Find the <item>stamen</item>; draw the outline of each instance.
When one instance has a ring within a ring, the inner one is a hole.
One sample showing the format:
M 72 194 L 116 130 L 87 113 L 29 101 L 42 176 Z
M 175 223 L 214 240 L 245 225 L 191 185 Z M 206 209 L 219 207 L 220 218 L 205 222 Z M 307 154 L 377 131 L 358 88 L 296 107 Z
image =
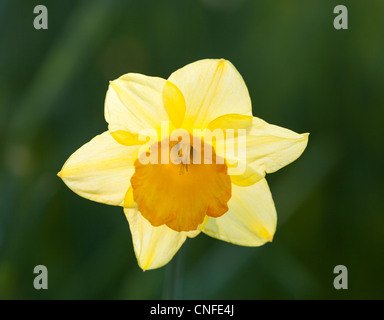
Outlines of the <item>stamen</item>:
M 178 156 L 181 157 L 180 167 L 179 171 L 179 175 L 181 175 L 185 173 L 183 172 L 188 172 L 188 164 L 192 163 L 191 162 L 191 153 L 192 147 L 188 144 L 183 144 L 179 143 L 179 147 Z
M 183 175 L 184 173 L 184 167 L 187 173 L 188 171 L 188 164 L 181 163 L 180 166 L 179 175 Z

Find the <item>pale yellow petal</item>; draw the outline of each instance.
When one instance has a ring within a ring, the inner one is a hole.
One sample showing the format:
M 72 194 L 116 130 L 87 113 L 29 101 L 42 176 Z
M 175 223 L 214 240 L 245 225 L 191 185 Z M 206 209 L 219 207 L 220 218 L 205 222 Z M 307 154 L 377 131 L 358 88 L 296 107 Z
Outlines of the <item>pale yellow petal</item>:
M 127 147 L 120 144 L 114 140 L 108 131 L 97 136 L 77 150 L 66 162 L 61 170 L 58 174 L 69 188 L 82 197 L 99 202 L 112 205 L 123 205 L 125 195 L 130 185 L 130 179 L 134 172 L 134 162 L 138 156 L 138 146 Z
M 256 182 L 265 176 L 265 174 L 274 172 L 296 160 L 304 151 L 308 142 L 309 133 L 298 134 L 290 130 L 274 125 L 269 124 L 259 118 L 253 117 L 252 125 L 246 134 L 244 143 L 243 137 L 237 138 L 224 139 L 216 141 L 217 150 L 226 150 L 217 153 L 226 158 L 229 164 L 229 174 L 232 175 L 234 171 L 236 175 L 231 181 L 238 185 L 249 185 L 252 181 Z M 231 168 L 237 164 L 241 164 L 240 169 L 245 169 L 241 172 L 235 171 Z M 227 152 L 231 150 L 234 152 Z
M 277 219 L 274 203 L 266 180 L 263 179 L 253 185 L 248 187 L 232 186 L 232 197 L 228 204 L 230 210 L 225 214 L 218 218 L 210 218 L 202 231 L 212 237 L 239 245 L 246 246 L 259 246 L 267 242 L 272 240 L 275 232 Z
M 173 124 L 175 128 L 179 128 L 182 124 L 185 116 L 186 108 L 186 103 L 183 95 L 179 89 L 170 81 L 166 81 L 163 91 L 163 97 L 164 107 L 168 114 L 170 120 Z
M 118 130 L 119 131 L 110 132 L 112 137 L 119 143 L 126 146 L 140 145 L 145 144 L 148 140 L 148 138 L 140 135 L 136 133 L 132 133 L 128 131 Z
M 209 216 L 206 215 L 203 222 L 198 226 L 197 230 L 186 232 L 186 233 L 189 238 L 193 238 L 200 234 L 202 231 L 202 230 L 205 226 L 209 219 Z
M 197 230 L 187 232 L 187 236 L 190 238 L 194 238 L 201 233 L 201 230 L 197 229 Z
M 195 129 L 205 129 L 211 121 L 223 115 L 235 113 L 252 116 L 252 111 L 251 102 L 248 90 L 242 77 L 231 63 L 223 59 L 205 59 L 189 64 L 173 73 L 168 79 L 177 86 L 183 94 L 185 99 L 187 108 L 183 127 L 188 130 Z
M 162 121 L 170 121 L 163 105 L 163 90 L 166 80 L 159 78 L 146 76 L 139 74 L 130 73 L 122 76 L 116 80 L 110 82 L 105 101 L 105 118 L 109 125 L 110 132 L 121 131 L 127 131 L 133 134 L 137 134 L 147 129 L 153 129 L 159 132 Z
M 252 185 L 264 178 L 264 175 L 260 174 L 260 172 L 256 171 L 252 168 L 248 166 L 243 167 L 245 168 L 243 173 L 238 175 L 230 175 L 231 181 L 234 184 L 238 186 L 243 186 L 243 187 Z
M 274 125 L 269 124 L 261 119 L 254 117 L 253 125 L 247 136 L 247 145 L 246 152 L 247 162 L 256 170 L 262 170 L 268 173 L 274 172 L 296 160 L 303 152 L 307 146 L 309 133 L 299 134 L 288 129 Z
M 186 239 L 186 232 L 177 232 L 164 225 L 157 227 L 153 227 L 140 213 L 136 208 L 123 208 L 130 227 L 135 254 L 139 265 L 143 270 L 155 269 L 163 266 L 169 262 L 179 249 Z
M 247 129 L 251 127 L 252 123 L 252 119 L 253 117 L 248 115 L 234 114 L 225 114 L 211 121 L 208 125 L 207 129 L 213 131 L 217 129 L 228 130 L 232 130 L 231 129 L 235 130 L 240 129 Z
M 131 185 L 126 193 L 124 200 L 124 204 L 122 205 L 126 208 L 135 208 L 137 205 L 135 201 L 134 200 L 133 193 L 133 189 Z

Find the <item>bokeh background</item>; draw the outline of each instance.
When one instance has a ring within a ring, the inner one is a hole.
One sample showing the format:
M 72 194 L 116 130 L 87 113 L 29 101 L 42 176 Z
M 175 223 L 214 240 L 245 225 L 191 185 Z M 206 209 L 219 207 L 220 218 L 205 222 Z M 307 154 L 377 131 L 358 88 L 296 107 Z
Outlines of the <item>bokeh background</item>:
M 384 299 L 384 189 L 383 185 L 384 53 L 384 1 L 262 0 L 98 0 L 88 1 L 0 0 L 0 299 L 7 299 L 380 299 Z M 107 128 L 103 112 L 108 81 L 130 71 L 167 78 L 176 69 L 201 58 L 224 58 L 230 60 L 244 77 L 252 99 L 254 115 L 297 132 L 311 132 L 309 144 L 301 158 L 281 171 L 267 176 L 278 212 L 278 227 L 273 243 L 257 248 L 244 248 L 219 241 L 202 235 L 185 243 L 174 262 L 158 270 L 142 272 L 135 260 L 128 224 L 121 208 L 103 205 L 81 198 L 67 188 L 56 175 L 66 160 L 76 149 Z M 349 29 L 337 31 L 333 26 L 333 8 L 340 3 L 346 5 L 349 12 Z M 335 290 L 333 268 L 341 264 L 349 269 L 349 290 Z M 47 266 L 49 274 L 48 290 L 35 290 L 33 268 L 41 264 Z M 33 9 L 38 3 L 48 7 L 48 30 L 35 30 Z

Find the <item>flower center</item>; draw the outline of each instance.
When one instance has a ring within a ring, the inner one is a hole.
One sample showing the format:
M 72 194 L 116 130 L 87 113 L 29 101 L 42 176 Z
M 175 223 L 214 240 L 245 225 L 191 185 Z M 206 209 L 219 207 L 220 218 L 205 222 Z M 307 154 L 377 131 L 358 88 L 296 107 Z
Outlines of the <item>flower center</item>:
M 130 180 L 133 190 L 133 196 L 140 212 L 153 226 L 159 226 L 164 224 L 176 231 L 195 231 L 204 220 L 205 216 L 218 217 L 228 211 L 227 203 L 231 196 L 231 182 L 224 159 L 216 155 L 213 147 L 205 143 L 199 138 L 194 138 L 187 142 L 183 141 L 166 141 L 158 142 L 151 146 L 150 151 L 143 154 L 135 161 L 135 172 Z M 144 158 L 153 160 L 145 164 Z

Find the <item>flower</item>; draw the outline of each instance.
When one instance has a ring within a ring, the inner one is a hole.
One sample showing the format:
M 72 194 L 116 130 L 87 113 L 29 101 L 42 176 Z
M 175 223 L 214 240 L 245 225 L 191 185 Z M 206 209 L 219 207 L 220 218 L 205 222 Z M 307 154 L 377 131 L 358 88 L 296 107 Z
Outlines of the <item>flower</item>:
M 308 141 L 308 134 L 298 134 L 287 129 L 270 124 L 252 115 L 251 102 L 247 88 L 241 76 L 231 63 L 223 59 L 207 59 L 192 63 L 174 72 L 168 80 L 131 73 L 110 82 L 105 101 L 105 118 L 108 124 L 108 130 L 94 138 L 72 154 L 58 174 L 70 189 L 85 198 L 110 205 L 122 206 L 130 226 L 135 253 L 140 267 L 144 270 L 158 268 L 169 262 L 187 238 L 195 237 L 201 232 L 218 239 L 244 246 L 259 246 L 273 239 L 277 222 L 275 206 L 265 177 L 266 173 L 272 173 L 295 160 L 303 153 Z M 212 131 L 217 133 L 213 138 Z

